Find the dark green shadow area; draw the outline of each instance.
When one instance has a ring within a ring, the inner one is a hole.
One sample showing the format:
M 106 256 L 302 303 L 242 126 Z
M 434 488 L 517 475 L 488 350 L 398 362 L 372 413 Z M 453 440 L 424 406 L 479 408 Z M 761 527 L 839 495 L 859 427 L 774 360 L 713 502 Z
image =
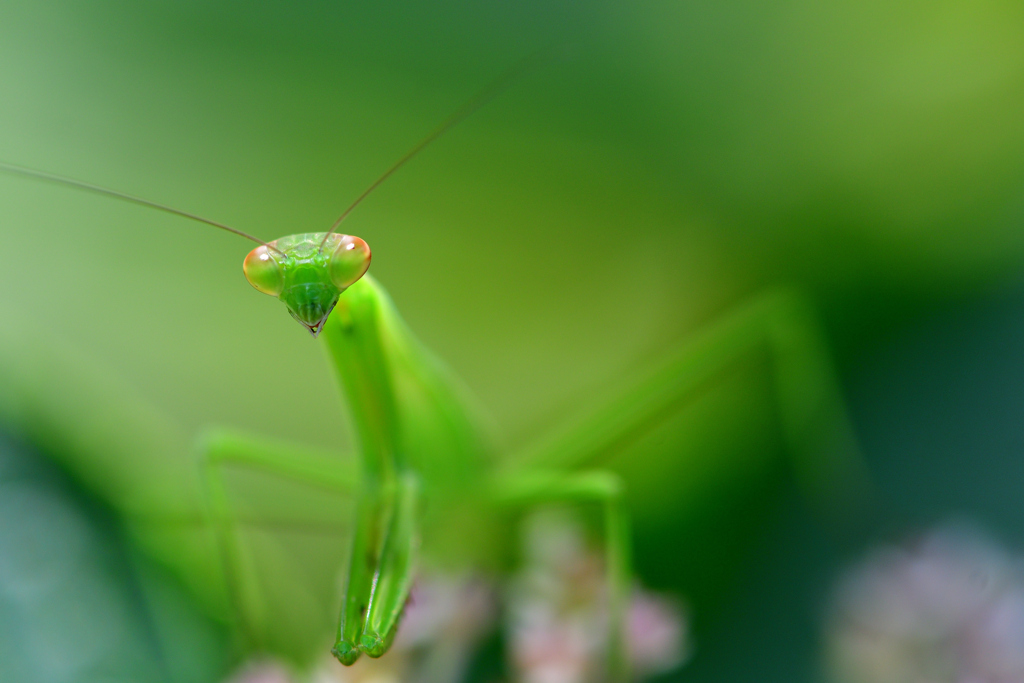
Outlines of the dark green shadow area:
M 793 486 L 781 493 L 776 507 L 765 518 L 761 537 L 753 541 L 739 581 L 724 607 L 698 637 L 696 657 L 679 673 L 659 679 L 697 683 L 748 681 L 795 683 L 821 681 L 822 619 L 836 580 L 846 567 L 862 559 L 871 547 L 905 540 L 944 522 L 965 520 L 990 533 L 1012 553 L 1024 551 L 1024 510 L 1019 493 L 1024 482 L 1024 316 L 1024 285 L 1019 280 L 984 298 L 947 307 L 862 355 L 846 369 L 850 409 L 877 487 L 877 504 L 873 514 L 845 533 L 836 533 L 812 517 Z

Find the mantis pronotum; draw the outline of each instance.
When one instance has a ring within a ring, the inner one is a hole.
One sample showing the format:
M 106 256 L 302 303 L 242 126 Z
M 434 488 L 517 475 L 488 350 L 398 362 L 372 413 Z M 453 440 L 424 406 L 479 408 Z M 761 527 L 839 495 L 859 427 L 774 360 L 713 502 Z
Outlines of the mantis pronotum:
M 666 360 L 661 369 L 552 439 L 496 461 L 489 439 L 459 385 L 408 331 L 382 287 L 366 274 L 371 254 L 363 239 L 333 232 L 356 204 L 418 151 L 486 100 L 493 87 L 458 111 L 377 180 L 325 232 L 294 235 L 265 243 L 215 221 L 86 183 L 10 165 L 1 169 L 116 197 L 226 229 L 261 243 L 245 259 L 245 275 L 254 288 L 283 300 L 292 316 L 315 336 L 322 334 L 356 436 L 357 460 L 339 461 L 298 446 L 276 444 L 228 432 L 216 432 L 204 442 L 201 473 L 150 474 L 180 478 L 180 497 L 141 505 L 138 487 L 119 481 L 95 483 L 103 495 L 124 514 L 142 546 L 173 568 L 211 605 L 232 617 L 248 645 L 300 658 L 324 627 L 323 620 L 282 628 L 278 609 L 298 593 L 265 577 L 292 573 L 273 563 L 303 565 L 306 555 L 281 553 L 267 566 L 258 566 L 263 555 L 248 529 L 319 527 L 345 530 L 328 550 L 314 553 L 324 569 L 310 591 L 317 616 L 332 608 L 338 614 L 332 654 L 348 666 L 364 654 L 378 658 L 387 652 L 397 632 L 417 568 L 426 564 L 484 566 L 508 511 L 557 501 L 599 508 L 603 530 L 609 618 L 606 648 L 608 680 L 629 679 L 622 618 L 631 577 L 628 501 L 621 474 L 635 444 L 667 421 L 707 382 L 753 349 L 766 348 L 771 357 L 781 430 L 810 488 L 844 475 L 850 465 L 844 443 L 830 440 L 846 428 L 831 370 L 814 324 L 800 296 L 785 292 L 765 296 L 738 310 Z M 129 460 L 141 448 L 163 463 L 175 461 L 178 444 L 145 427 L 152 435 L 148 443 L 131 443 L 119 434 L 95 433 L 71 437 L 68 407 L 36 400 L 31 378 L 12 369 L 6 385 L 28 398 L 2 404 L 33 415 L 40 437 L 92 457 Z M 234 494 L 228 472 L 275 479 L 307 493 L 260 508 Z M 322 595 L 339 572 L 344 577 L 336 601 Z M 458 529 L 460 552 L 450 552 L 452 531 Z M 148 422 L 125 407 L 125 421 Z

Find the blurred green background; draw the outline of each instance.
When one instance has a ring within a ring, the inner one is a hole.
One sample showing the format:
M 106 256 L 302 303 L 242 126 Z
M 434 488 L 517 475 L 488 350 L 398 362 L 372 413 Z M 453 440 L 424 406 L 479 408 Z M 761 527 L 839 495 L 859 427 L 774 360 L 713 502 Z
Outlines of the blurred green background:
M 1024 292 L 1019 285 L 1024 247 L 1024 5 L 1011 2 L 562 3 L 420 3 L 44 2 L 0 4 L 0 159 L 105 185 L 234 225 L 266 239 L 325 228 L 360 191 L 448 114 L 523 56 L 555 44 L 557 55 L 438 141 L 376 192 L 344 225 L 374 248 L 373 274 L 386 286 L 412 329 L 467 382 L 511 446 L 521 445 L 574 412 L 581 399 L 622 381 L 743 298 L 778 283 L 803 287 L 819 307 L 880 496 L 879 513 L 843 539 L 820 526 L 786 484 L 779 485 L 726 598 L 697 635 L 698 655 L 678 680 L 816 680 L 819 611 L 835 569 L 874 539 L 957 512 L 970 513 L 1024 547 L 1020 420 Z M 218 423 L 330 447 L 339 443 L 338 399 L 322 355 L 275 301 L 251 291 L 239 268 L 251 244 L 211 229 L 88 194 L 0 175 L 0 311 L 104 363 L 191 432 Z

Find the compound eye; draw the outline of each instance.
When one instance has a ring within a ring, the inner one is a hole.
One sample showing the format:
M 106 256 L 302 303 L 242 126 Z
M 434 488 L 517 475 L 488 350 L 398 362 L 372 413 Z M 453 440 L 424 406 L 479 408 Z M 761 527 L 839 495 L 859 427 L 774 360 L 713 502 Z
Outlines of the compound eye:
M 339 289 L 343 290 L 350 286 L 362 277 L 368 269 L 371 259 L 371 252 L 366 242 L 359 237 L 343 235 L 331 257 L 329 264 L 329 273 L 332 281 Z
M 266 294 L 277 297 L 281 294 L 283 287 L 283 274 L 280 266 L 266 245 L 262 245 L 252 250 L 246 257 L 243 264 L 243 271 L 248 282 L 256 289 Z

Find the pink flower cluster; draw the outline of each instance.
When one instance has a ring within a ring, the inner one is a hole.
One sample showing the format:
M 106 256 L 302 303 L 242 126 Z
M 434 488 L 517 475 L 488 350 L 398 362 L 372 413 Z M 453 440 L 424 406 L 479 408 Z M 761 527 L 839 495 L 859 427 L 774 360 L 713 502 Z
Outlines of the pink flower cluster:
M 829 678 L 836 683 L 1024 683 L 1024 563 L 971 527 L 958 525 L 939 528 L 903 546 L 879 547 L 840 581 L 828 618 L 826 642 L 826 664 Z

